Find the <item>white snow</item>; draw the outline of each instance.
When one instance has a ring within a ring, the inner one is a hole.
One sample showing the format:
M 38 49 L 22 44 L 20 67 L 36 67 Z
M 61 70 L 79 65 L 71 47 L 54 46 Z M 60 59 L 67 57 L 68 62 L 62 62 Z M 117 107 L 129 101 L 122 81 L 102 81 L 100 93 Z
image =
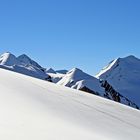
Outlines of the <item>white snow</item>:
M 15 56 L 12 54 L 8 52 L 5 53 L 0 56 L 0 65 L 4 65 L 11 66 L 17 64 L 18 64 L 18 62 Z
M 42 68 L 38 63 L 34 61 L 26 55 L 24 54 L 17 57 L 18 62 L 19 60 L 20 65 L 24 65 L 22 66 L 26 65 L 24 66 L 29 65 L 39 68 Z
M 132 101 L 136 103 L 136 104 L 140 106 L 140 87 L 139 89 L 140 81 L 140 59 L 137 58 L 133 56 L 127 56 L 129 57 L 121 58 L 117 59 L 110 64 L 109 65 L 109 66 L 103 69 L 100 73 L 96 75 L 96 77 L 107 80 L 116 90 L 124 96 L 128 98 Z
M 3 140 L 54 140 L 139 140 L 140 136 L 140 111 L 102 98 L 97 96 L 91 95 L 86 93 L 61 86 L 37 79 L 2 69 L 0 69 L 0 130 L 0 139 Z
M 91 79 L 78 81 L 73 87 L 72 85 L 72 88 L 80 90 L 78 89 L 80 89 L 86 86 L 88 88 L 93 91 L 100 93 L 100 96 L 102 96 L 102 98 L 105 92 L 103 87 L 101 87 L 101 83 L 99 82 L 100 81 L 94 78 Z
M 91 79 L 92 76 L 89 75 L 85 73 L 81 70 L 77 68 L 73 68 L 73 69 L 66 73 L 66 74 L 57 84 L 65 86 L 71 87 L 77 83 L 75 82 L 77 82 L 84 79 L 84 80 L 87 79 Z
M 56 83 L 60 81 L 65 75 L 66 74 L 56 73 L 47 73 L 50 77 L 51 75 L 51 79 L 53 83 Z
M 3 54 L 0 57 L 0 68 L 1 68 L 13 71 L 27 75 L 41 79 L 50 81 L 59 85 L 61 85 L 69 87 L 76 89 L 83 90 L 92 93 L 98 93 L 98 95 L 114 100 L 116 99 L 111 96 L 113 95 L 107 95 L 112 93 L 106 93 L 105 88 L 101 87 L 101 84 L 97 78 L 90 75 L 77 68 L 75 68 L 67 72 L 67 73 L 66 72 L 66 70 L 62 70 L 56 71 L 51 68 L 47 69 L 46 69 L 42 67 L 36 62 L 24 54 L 17 57 L 12 54 L 8 52 Z M 121 103 L 126 104 L 133 107 L 138 108 L 137 105 L 140 106 L 140 96 L 138 93 L 140 92 L 139 88 L 140 74 L 140 60 L 134 57 L 134 56 L 130 56 L 123 59 L 117 59 L 113 61 L 98 74 L 97 77 L 109 81 L 110 87 L 114 86 L 112 92 L 113 92 L 115 88 L 115 91 L 118 92 L 125 97 L 120 96 L 121 100 L 120 101 Z M 67 74 L 61 74 L 65 72 Z M 128 99 L 124 98 L 127 97 Z
M 96 76 L 98 79 L 99 77 L 99 76 L 110 70 L 114 65 L 117 61 L 119 59 L 116 59 L 112 61 L 99 72 Z
M 45 79 L 48 78 L 48 74 L 44 72 L 44 69 L 37 63 L 31 59 L 26 55 L 25 54 L 21 55 L 18 57 L 17 57 L 12 54 L 8 52 L 3 54 L 0 57 L 0 68 L 2 68 L 6 69 L 20 73 L 34 77 L 41 79 Z
M 102 97 L 108 98 L 112 100 L 115 100 L 114 96 L 117 96 L 118 92 L 117 94 L 118 91 L 115 90 L 116 93 L 113 92 L 113 94 L 111 91 L 109 92 L 108 93 L 104 87 L 102 87 L 102 84 L 99 79 L 96 78 L 87 74 L 81 70 L 77 68 L 74 68 L 68 72 L 67 73 L 67 74 L 63 76 L 65 77 L 61 77 L 63 78 L 57 82 L 58 85 L 60 85 L 70 87 L 74 89 L 82 90 L 83 92 L 83 90 L 93 94 L 96 94 Z M 129 99 L 128 97 L 127 100 L 124 96 L 120 95 L 119 97 L 120 99 L 120 103 L 122 103 L 129 106 L 136 108 L 139 107 L 130 100 Z M 54 83 L 56 83 L 56 82 L 55 82 L 57 78 L 53 77 L 55 76 L 51 74 L 50 76 L 52 77 Z M 112 88 L 111 84 L 110 87 L 111 88 Z

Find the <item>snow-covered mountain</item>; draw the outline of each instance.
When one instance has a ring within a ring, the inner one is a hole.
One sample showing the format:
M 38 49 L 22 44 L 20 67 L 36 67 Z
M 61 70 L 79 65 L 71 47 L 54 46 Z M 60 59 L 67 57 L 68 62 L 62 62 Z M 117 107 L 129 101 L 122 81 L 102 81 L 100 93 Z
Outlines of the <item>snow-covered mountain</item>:
M 132 103 L 129 99 L 122 95 L 118 92 L 106 81 L 102 80 L 102 81 L 96 78 L 85 73 L 81 70 L 77 68 L 73 68 L 75 69 L 70 70 L 57 84 L 69 87 L 80 90 L 97 95 L 116 101 L 123 104 L 128 105 L 135 108 L 139 109 L 138 105 L 136 105 L 133 101 Z
M 76 82 L 80 81 L 81 80 L 89 79 L 93 76 L 91 76 L 85 73 L 81 70 L 77 68 L 73 68 L 72 70 L 68 71 L 64 77 L 63 78 L 63 79 L 58 82 L 59 85 L 68 86 L 66 87 L 71 87 L 76 84 Z
M 19 63 L 16 57 L 12 54 L 8 52 L 3 54 L 0 56 L 0 65 L 4 65 L 9 66 L 18 65 Z
M 20 74 L 2 69 L 0 69 L 0 130 L 0 140 L 57 140 L 121 140 L 139 140 L 140 136 L 140 111 L 109 100 L 80 91 L 71 89 L 48 82 Z
M 23 54 L 19 56 L 18 55 L 17 59 L 21 65 L 25 66 L 30 65 L 34 67 L 41 68 L 39 69 L 43 68 L 36 62 L 27 56 L 28 55 Z
M 24 54 L 17 57 L 12 54 L 8 52 L 3 54 L 0 57 L 0 68 L 2 68 L 6 69 L 20 73 L 34 77 L 46 80 L 49 80 L 50 78 L 50 76 L 46 73 L 45 73 L 43 68 L 37 63 L 31 59 L 26 55 Z
M 140 106 L 140 71 L 140 59 L 137 58 L 133 56 L 129 56 L 124 58 L 119 58 L 109 63 L 106 67 L 102 69 L 100 73 L 96 75 L 96 77 L 102 79 L 106 80 L 119 92 L 124 96 L 129 98 L 130 100 L 134 102 Z
M 8 52 L 3 54 L 0 57 L 0 68 L 8 69 L 9 70 L 20 73 L 30 76 L 48 81 L 55 83 L 75 89 L 81 90 L 86 92 L 98 95 L 130 106 L 135 108 L 139 108 L 140 104 L 140 95 L 138 94 L 139 90 L 140 72 L 140 60 L 134 57 L 135 56 L 130 56 L 123 59 L 120 58 L 113 61 L 97 75 L 98 79 L 90 75 L 85 73 L 81 70 L 77 68 L 75 68 L 69 71 L 65 70 L 61 70 L 57 71 L 51 68 L 46 69 L 41 66 L 36 62 L 24 54 L 17 57 L 12 54 Z M 103 79 L 104 80 L 99 80 L 99 79 Z

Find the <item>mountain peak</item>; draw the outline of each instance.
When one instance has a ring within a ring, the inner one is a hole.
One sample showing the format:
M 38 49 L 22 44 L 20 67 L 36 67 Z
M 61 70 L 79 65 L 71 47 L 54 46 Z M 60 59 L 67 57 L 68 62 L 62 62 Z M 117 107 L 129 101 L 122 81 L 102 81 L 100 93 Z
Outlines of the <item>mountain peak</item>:
M 126 68 L 128 69 L 126 70 L 130 70 L 130 68 L 134 68 L 135 67 L 139 64 L 140 64 L 140 59 L 139 59 L 133 55 L 128 55 L 130 56 L 127 56 L 123 58 L 118 58 L 112 61 L 99 72 L 96 76 L 97 78 L 104 74 L 105 73 L 109 71 L 111 71 L 115 69 L 119 66 L 119 67 L 127 69 Z
M 24 57 L 30 59 L 29 56 L 25 55 L 27 54 L 23 54 L 17 57 Z
M 139 59 L 132 55 L 130 55 L 128 56 L 123 58 L 119 58 L 113 61 L 106 67 L 99 72 L 100 73 L 96 75 L 97 78 L 106 80 L 119 92 L 124 96 L 127 97 L 140 106 L 140 97 L 138 93 L 140 92 L 139 84 L 140 78 L 140 59 Z
M 66 74 L 58 83 L 59 85 L 63 85 L 66 86 L 71 87 L 78 81 L 85 79 L 93 79 L 93 77 L 87 74 L 81 70 L 77 68 L 73 68 L 73 69 L 66 73 Z
M 135 59 L 133 58 L 137 59 L 134 55 L 129 55 L 124 58 L 126 58 Z
M 15 56 L 11 53 L 9 52 L 5 52 L 7 53 L 3 53 L 0 57 L 0 64 L 3 65 L 11 66 L 18 63 Z
M 80 69 L 78 68 L 74 68 L 67 72 L 67 74 L 69 74 L 79 72 L 84 72 Z
M 140 61 L 140 59 L 134 56 L 134 55 L 130 55 L 128 56 L 120 59 L 123 60 L 131 62 Z
M 40 68 L 42 68 L 38 63 L 34 61 L 29 57 L 25 54 L 23 54 L 17 57 L 17 58 L 19 62 L 23 65 L 30 65 Z
M 0 57 L 6 57 L 15 56 L 13 54 L 9 52 L 6 52 L 2 54 L 1 55 Z
M 18 56 L 18 59 L 23 61 L 24 60 L 26 59 L 26 61 L 31 61 L 31 58 L 25 54 L 21 54 L 23 55 Z

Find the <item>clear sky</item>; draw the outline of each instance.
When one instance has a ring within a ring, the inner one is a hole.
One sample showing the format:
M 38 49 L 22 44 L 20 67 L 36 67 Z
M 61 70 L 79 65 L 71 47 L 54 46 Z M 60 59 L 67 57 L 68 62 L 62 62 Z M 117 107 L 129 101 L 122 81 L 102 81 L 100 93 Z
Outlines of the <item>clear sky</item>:
M 19 54 L 25 53 L 45 67 L 52 67 L 56 69 L 70 69 L 74 67 L 78 67 L 91 74 L 95 74 L 105 65 L 111 60 L 118 57 L 123 57 L 131 54 L 135 55 L 140 58 L 140 0 L 0 0 L 0 53 L 7 51 L 9 51 L 16 55 L 21 55 Z

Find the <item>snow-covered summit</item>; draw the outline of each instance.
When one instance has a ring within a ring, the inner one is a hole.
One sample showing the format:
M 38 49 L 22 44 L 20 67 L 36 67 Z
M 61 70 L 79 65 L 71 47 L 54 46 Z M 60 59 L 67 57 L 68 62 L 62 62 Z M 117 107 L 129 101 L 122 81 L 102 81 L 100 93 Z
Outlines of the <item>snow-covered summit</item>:
M 21 64 L 26 66 L 27 65 L 31 65 L 35 67 L 42 68 L 39 64 L 27 56 L 28 55 L 23 54 L 17 57 L 18 60 Z
M 28 65 L 40 68 L 42 68 L 39 64 L 27 56 L 28 55 L 23 54 L 17 57 L 11 53 L 9 52 L 5 52 L 7 53 L 3 53 L 0 57 L 0 65 L 5 65 L 9 66 L 18 65 L 27 66 Z
M 119 66 L 124 67 L 129 71 L 130 69 L 131 68 L 140 70 L 140 67 L 137 65 L 140 65 L 140 59 L 139 59 L 132 55 L 122 58 L 119 58 L 112 61 L 99 72 L 96 76 L 97 78 L 101 76 L 103 74 L 109 71 L 111 71 L 119 67 Z
M 91 76 L 85 73 L 81 70 L 77 68 L 73 68 L 73 69 L 67 72 L 66 74 L 57 84 L 70 87 L 76 84 L 76 82 L 77 82 L 84 79 L 90 79 L 91 77 Z
M 24 54 L 17 57 L 11 53 L 9 52 L 7 52 L 3 54 L 0 57 L 0 68 L 2 68 L 6 69 L 20 73 L 34 77 L 41 79 L 46 79 L 47 81 L 48 77 L 50 81 L 50 76 L 49 76 L 44 72 L 42 67 L 36 62 L 30 58 L 26 55 Z
M 113 61 L 106 67 L 99 72 L 100 73 L 96 75 L 97 78 L 106 80 L 118 91 L 123 95 L 127 97 L 139 105 L 140 105 L 140 93 L 139 95 L 140 90 L 139 86 L 140 82 L 140 59 L 136 58 L 136 57 L 131 55 L 124 58 L 119 58 Z
M 17 59 L 14 55 L 9 52 L 7 52 L 3 54 L 0 56 L 0 65 L 4 65 L 11 66 L 17 64 L 18 64 L 18 60 Z
M 140 59 L 133 55 L 128 55 L 130 56 L 127 56 L 123 58 L 122 59 L 134 61 L 140 60 Z

